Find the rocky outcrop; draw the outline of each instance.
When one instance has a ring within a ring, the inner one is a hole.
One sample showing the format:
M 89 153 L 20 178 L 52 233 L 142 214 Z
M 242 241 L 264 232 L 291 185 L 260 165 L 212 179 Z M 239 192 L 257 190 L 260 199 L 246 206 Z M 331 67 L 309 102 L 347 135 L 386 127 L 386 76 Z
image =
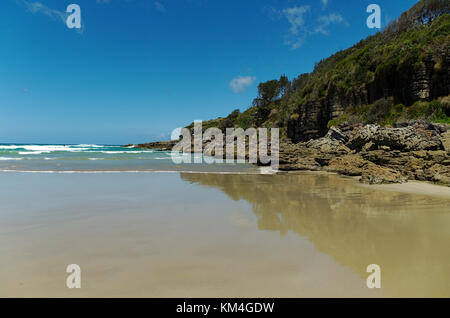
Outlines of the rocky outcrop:
M 448 154 L 450 154 L 450 131 L 446 131 L 448 132 L 443 133 L 440 138 L 442 144 L 444 149 L 447 153 Z
M 411 151 L 416 150 L 436 150 L 441 149 L 442 145 L 438 129 L 430 129 L 423 125 L 415 124 L 417 125 L 400 128 L 384 128 L 374 125 L 367 125 L 355 131 L 347 144 L 350 149 L 361 151 L 364 146 L 369 143 L 375 144 L 379 147 L 383 146 L 387 147 L 391 150 Z
M 136 148 L 149 149 L 168 151 L 172 149 L 178 141 L 160 141 L 158 142 L 145 143 L 143 144 L 134 145 Z
M 376 125 L 350 125 L 346 124 L 331 128 L 324 137 L 297 144 L 281 145 L 280 160 L 280 169 L 289 171 L 298 170 L 323 170 L 349 176 L 359 176 L 361 182 L 370 184 L 401 183 L 411 180 L 429 181 L 450 186 L 450 131 L 448 126 L 423 122 L 412 122 L 397 128 L 383 128 Z
M 317 138 L 324 135 L 324 131 L 330 118 L 328 110 L 328 104 L 325 98 L 317 101 L 313 101 L 299 105 L 297 109 L 289 118 L 287 128 L 288 136 L 293 142 L 309 140 L 313 138 Z

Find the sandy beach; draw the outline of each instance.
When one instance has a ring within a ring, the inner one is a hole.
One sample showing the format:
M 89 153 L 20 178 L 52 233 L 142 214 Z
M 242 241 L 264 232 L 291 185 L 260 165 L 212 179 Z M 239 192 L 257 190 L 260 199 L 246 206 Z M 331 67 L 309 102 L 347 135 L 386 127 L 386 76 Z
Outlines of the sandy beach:
M 414 194 L 418 194 L 432 196 L 437 196 L 446 198 L 450 198 L 450 187 L 433 184 L 427 182 L 415 181 L 408 181 L 407 183 L 401 184 L 396 184 L 374 185 L 363 185 L 363 186 L 378 190 L 390 191 L 403 193 Z
M 0 194 L 0 252 L 2 256 L 0 297 L 290 297 L 450 297 L 449 250 L 450 198 L 423 193 L 406 193 L 408 188 L 424 184 L 372 187 L 363 186 L 351 179 L 325 173 L 308 173 L 277 175 L 194 173 L 12 173 L 0 173 L 0 186 L 4 189 Z M 366 287 L 366 266 L 373 263 L 379 264 L 384 272 L 382 290 L 371 290 Z M 82 289 L 69 290 L 65 284 L 67 264 L 78 264 L 82 271 Z

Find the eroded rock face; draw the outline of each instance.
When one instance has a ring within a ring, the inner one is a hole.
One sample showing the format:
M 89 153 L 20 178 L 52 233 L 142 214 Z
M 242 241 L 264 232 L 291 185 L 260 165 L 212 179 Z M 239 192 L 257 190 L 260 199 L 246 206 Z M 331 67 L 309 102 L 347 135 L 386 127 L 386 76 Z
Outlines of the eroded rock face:
M 423 61 L 414 65 L 402 64 L 385 74 L 379 74 L 370 82 L 364 82 L 345 90 L 339 87 L 331 80 L 324 95 L 297 106 L 294 111 L 295 115 L 289 120 L 287 129 L 289 138 L 295 142 L 306 141 L 312 138 L 320 138 L 326 134 L 328 121 L 341 115 L 350 107 L 358 105 L 369 105 L 382 98 L 391 97 L 398 103 L 410 105 L 417 101 L 430 101 L 449 94 L 450 84 L 450 48 L 441 48 L 440 58 L 424 57 Z
M 361 176 L 365 168 L 367 167 L 368 161 L 364 160 L 359 154 L 351 154 L 353 155 L 348 155 L 340 157 L 335 158 L 330 161 L 328 167 L 325 169 L 330 172 L 335 172 L 343 175 L 352 176 Z
M 364 146 L 369 143 L 372 143 L 380 147 L 384 146 L 394 150 L 406 151 L 423 150 L 438 150 L 443 148 L 440 136 L 433 130 L 426 130 L 421 127 L 416 127 L 410 126 L 403 128 L 384 128 L 374 125 L 368 125 L 355 132 L 355 133 L 349 141 L 347 145 L 350 149 L 361 151 Z
M 310 148 L 320 149 L 324 146 L 336 147 L 344 145 L 348 140 L 348 137 L 337 128 L 333 127 L 332 127 L 324 137 L 317 139 L 312 139 L 306 143 L 306 146 Z
M 331 160 L 326 170 L 349 176 L 361 176 L 360 182 L 370 184 L 402 183 L 407 182 L 408 178 L 400 172 L 393 169 L 377 165 L 370 161 L 366 160 L 357 154 L 340 157 Z
M 370 163 L 367 165 L 367 169 L 364 170 L 360 180 L 360 182 L 368 184 L 381 184 L 400 183 L 404 183 L 408 181 L 408 177 L 404 175 L 399 171 Z
M 382 128 L 376 125 L 356 126 L 343 125 L 338 128 L 332 128 L 324 137 L 303 143 L 292 144 L 288 147 L 281 145 L 284 150 L 280 155 L 280 170 L 324 170 L 350 176 L 361 176 L 360 181 L 367 184 L 400 183 L 407 182 L 408 179 L 430 181 L 450 186 L 450 131 L 447 126 L 443 125 L 420 122 L 415 122 L 405 126 L 394 128 Z
M 450 130 L 442 134 L 440 139 L 444 149 L 447 153 L 448 154 L 450 154 Z
M 158 142 L 154 142 L 142 144 L 135 145 L 136 148 L 148 149 L 163 150 L 171 150 L 175 145 L 178 141 L 162 141 Z
M 295 142 L 303 141 L 324 136 L 327 130 L 327 124 L 330 119 L 328 111 L 328 102 L 324 99 L 321 100 L 309 102 L 305 104 L 299 105 L 296 111 L 289 120 L 287 129 L 289 138 Z

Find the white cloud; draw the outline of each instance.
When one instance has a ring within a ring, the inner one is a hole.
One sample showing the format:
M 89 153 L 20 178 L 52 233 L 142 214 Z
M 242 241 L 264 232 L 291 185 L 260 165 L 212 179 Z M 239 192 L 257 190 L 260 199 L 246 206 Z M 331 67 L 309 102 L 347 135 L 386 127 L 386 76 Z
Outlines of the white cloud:
M 306 38 L 307 34 L 307 30 L 305 27 L 305 14 L 310 11 L 311 7 L 309 6 L 301 6 L 299 7 L 295 7 L 289 8 L 282 10 L 282 14 L 286 17 L 290 25 L 290 31 L 288 35 L 285 40 L 285 44 L 289 45 L 293 49 L 300 47 L 304 42 Z
M 329 30 L 328 32 L 327 27 L 331 24 L 348 24 L 345 20 L 340 14 L 336 13 L 331 13 L 330 15 L 324 16 L 319 17 L 318 20 L 319 24 L 314 30 L 315 33 L 320 33 L 325 35 L 329 35 Z
M 328 0 L 321 0 L 322 3 L 324 7 L 328 5 Z
M 27 10 L 34 14 L 40 14 L 45 15 L 53 19 L 59 20 L 63 22 L 65 24 L 66 22 L 67 14 L 64 12 L 54 9 L 52 9 L 46 6 L 40 2 L 30 2 L 23 0 L 19 1 L 25 6 Z
M 165 7 L 161 2 L 155 1 L 154 3 L 156 10 L 157 10 L 161 12 L 166 12 L 166 8 Z
M 338 13 L 331 13 L 327 15 L 321 16 L 315 22 L 307 23 L 308 14 L 311 10 L 311 6 L 298 6 L 281 10 L 281 15 L 287 19 L 290 25 L 289 32 L 285 38 L 285 44 L 289 45 L 292 49 L 296 49 L 303 45 L 307 38 L 312 35 L 317 34 L 328 35 L 329 32 L 327 27 L 332 24 L 348 24 L 342 16 Z M 328 0 L 321 0 L 324 5 L 328 4 Z
M 303 27 L 304 23 L 305 23 L 304 14 L 310 10 L 310 6 L 299 6 L 301 7 L 296 7 L 285 9 L 282 11 L 288 20 L 291 26 L 290 32 L 296 36 L 299 32 L 299 28 Z
M 59 21 L 66 25 L 66 20 L 70 13 L 65 12 L 50 8 L 40 2 L 36 1 L 37 2 L 32 2 L 24 0 L 16 0 L 26 8 L 26 10 L 30 12 L 35 15 L 39 15 L 38 14 L 46 16 L 57 21 Z M 81 28 L 75 28 L 76 33 L 83 34 L 85 30 L 84 23 L 83 23 Z M 105 0 L 108 1 L 110 0 Z
M 237 76 L 230 81 L 229 85 L 232 91 L 236 94 L 240 93 L 246 90 L 246 88 L 252 85 L 256 79 L 256 77 L 250 76 Z

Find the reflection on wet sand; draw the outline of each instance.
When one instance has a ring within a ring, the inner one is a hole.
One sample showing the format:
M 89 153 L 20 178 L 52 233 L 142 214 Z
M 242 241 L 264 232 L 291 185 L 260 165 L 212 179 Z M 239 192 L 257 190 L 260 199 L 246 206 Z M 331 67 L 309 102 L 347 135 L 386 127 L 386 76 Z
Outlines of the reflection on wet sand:
M 381 265 L 383 295 L 395 297 L 421 296 L 428 297 L 450 297 L 450 249 L 448 245 L 450 241 L 450 198 L 392 192 L 363 187 L 353 180 L 327 174 L 308 173 L 272 176 L 258 175 L 186 174 L 181 173 L 181 178 L 191 183 L 219 189 L 235 201 L 244 200 L 250 203 L 257 218 L 258 229 L 265 231 L 275 231 L 283 235 L 291 231 L 312 242 L 317 250 L 331 256 L 336 263 L 347 267 L 362 277 L 367 277 L 366 266 L 373 263 Z

